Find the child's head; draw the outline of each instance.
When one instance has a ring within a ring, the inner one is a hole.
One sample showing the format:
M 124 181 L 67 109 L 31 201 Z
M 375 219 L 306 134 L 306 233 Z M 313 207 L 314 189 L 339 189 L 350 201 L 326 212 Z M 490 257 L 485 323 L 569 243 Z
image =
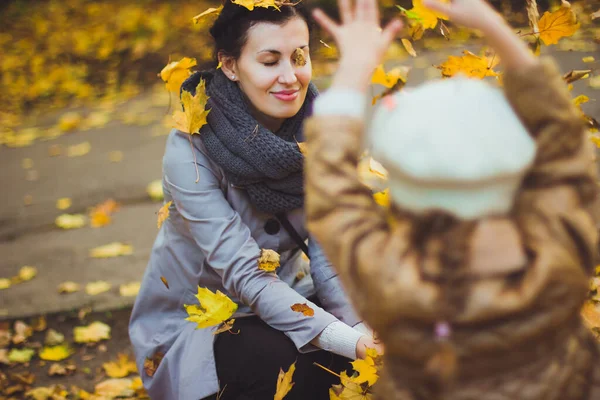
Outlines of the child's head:
M 535 157 L 535 143 L 509 104 L 502 91 L 484 82 L 461 77 L 431 82 L 384 98 L 375 113 L 371 128 L 373 155 L 389 172 L 390 194 L 393 202 L 399 206 L 417 213 L 433 210 L 443 210 L 465 220 L 495 214 L 504 214 L 511 209 L 516 192 L 527 169 Z

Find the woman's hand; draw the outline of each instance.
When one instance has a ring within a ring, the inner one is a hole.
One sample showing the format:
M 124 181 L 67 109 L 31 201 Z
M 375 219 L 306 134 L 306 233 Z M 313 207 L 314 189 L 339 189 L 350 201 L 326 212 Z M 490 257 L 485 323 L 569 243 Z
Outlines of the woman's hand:
M 363 335 L 357 343 L 356 348 L 356 352 L 357 358 L 362 359 L 366 359 L 366 352 L 367 348 L 372 348 L 376 350 L 379 355 L 384 354 L 384 347 L 382 343 L 367 335 Z
M 400 20 L 391 21 L 382 31 L 379 21 L 379 13 L 376 0 L 356 0 L 355 6 L 351 7 L 351 0 L 338 0 L 338 4 L 342 23 L 337 23 L 330 18 L 320 9 L 314 11 L 313 16 L 323 29 L 330 33 L 334 39 L 341 54 L 340 64 L 334 78 L 332 86 L 343 87 L 365 91 L 369 85 L 371 76 L 377 65 L 381 63 L 384 55 L 391 42 L 403 25 Z

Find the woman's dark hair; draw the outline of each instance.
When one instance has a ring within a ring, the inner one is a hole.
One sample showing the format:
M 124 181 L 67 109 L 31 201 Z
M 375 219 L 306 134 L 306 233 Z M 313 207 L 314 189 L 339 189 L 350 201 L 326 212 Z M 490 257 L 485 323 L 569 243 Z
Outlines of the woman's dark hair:
M 272 7 L 267 8 L 261 7 L 256 7 L 251 11 L 245 7 L 232 3 L 231 0 L 225 0 L 223 6 L 221 13 L 209 31 L 215 42 L 214 57 L 216 61 L 219 51 L 236 59 L 240 56 L 243 47 L 247 41 L 249 29 L 256 24 L 262 22 L 272 23 L 281 25 L 295 17 L 300 17 L 307 23 L 309 30 L 309 34 L 312 30 L 312 25 L 309 11 L 302 1 L 285 5 L 280 5 L 278 10 Z

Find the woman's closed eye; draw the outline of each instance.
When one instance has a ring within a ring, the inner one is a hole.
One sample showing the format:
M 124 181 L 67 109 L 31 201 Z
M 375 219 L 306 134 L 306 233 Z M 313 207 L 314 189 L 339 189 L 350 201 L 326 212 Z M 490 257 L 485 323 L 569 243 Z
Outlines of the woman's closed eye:
M 274 61 L 270 62 L 265 62 L 262 64 L 268 67 L 274 66 L 278 64 L 278 61 Z

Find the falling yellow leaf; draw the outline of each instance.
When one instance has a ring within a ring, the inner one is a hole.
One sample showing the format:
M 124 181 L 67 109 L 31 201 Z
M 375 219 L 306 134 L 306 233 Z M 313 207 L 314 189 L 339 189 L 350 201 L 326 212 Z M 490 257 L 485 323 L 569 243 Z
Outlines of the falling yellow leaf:
M 110 339 L 110 334 L 111 330 L 110 326 L 98 321 L 96 321 L 87 326 L 83 326 L 75 327 L 73 332 L 74 334 L 74 341 L 77 343 L 94 343 L 106 339 Z
M 179 94 L 180 88 L 182 84 L 191 74 L 189 69 L 197 65 L 196 59 L 185 57 L 178 61 L 171 62 L 164 67 L 160 73 L 161 79 L 166 83 L 166 87 L 168 91 Z
M 314 310 L 305 303 L 301 304 L 298 303 L 291 306 L 291 309 L 296 312 L 301 313 L 305 316 L 309 316 L 310 317 L 314 316 Z
M 35 353 L 35 350 L 29 348 L 25 348 L 21 349 L 14 348 L 9 351 L 8 358 L 9 362 L 14 363 L 25 363 L 29 362 Z
M 0 290 L 9 288 L 11 286 L 11 282 L 10 279 L 4 278 L 0 278 Z
M 138 281 L 120 285 L 119 290 L 120 295 L 124 297 L 133 297 L 137 296 L 141 286 L 141 283 Z
M 119 242 L 114 242 L 109 244 L 95 248 L 90 250 L 90 257 L 95 258 L 109 258 L 114 257 L 125 256 L 133 254 L 133 247 Z
M 111 289 L 112 286 L 110 282 L 104 281 L 93 281 L 95 282 L 91 282 L 86 285 L 85 290 L 87 294 L 93 296 L 106 292 Z
M 81 214 L 63 214 L 56 218 L 55 223 L 57 226 L 63 229 L 76 229 L 85 226 L 86 222 L 86 217 Z
M 230 319 L 230 320 L 223 322 L 223 323 L 218 329 L 213 332 L 213 335 L 217 335 L 224 332 L 229 331 L 231 331 L 235 322 L 235 319 Z
M 46 346 L 40 351 L 39 356 L 42 360 L 51 361 L 61 361 L 69 357 L 74 354 L 74 350 L 67 344 L 61 344 L 54 346 Z
M 89 153 L 91 149 L 91 145 L 88 141 L 75 145 L 69 146 L 67 149 L 67 156 L 70 157 L 80 157 L 85 155 Z
M 377 204 L 385 208 L 389 208 L 390 204 L 390 198 L 389 189 L 385 189 L 385 190 L 374 194 L 373 197 Z
M 440 13 L 432 10 L 424 6 L 422 0 L 413 0 L 413 8 L 409 10 L 406 14 L 408 18 L 413 20 L 419 23 L 425 29 L 434 29 L 437 25 L 439 19 L 448 20 L 447 16 Z M 443 0 L 443 2 L 450 2 L 447 0 Z
M 276 251 L 269 249 L 261 249 L 260 256 L 258 262 L 258 269 L 268 272 L 272 272 L 276 270 L 280 265 L 280 255 Z
M 160 180 L 155 180 L 150 183 L 147 187 L 147 192 L 151 199 L 155 201 L 160 201 L 164 199 L 162 180 L 158 179 Z
M 406 78 L 403 77 L 401 68 L 395 68 L 391 70 L 386 73 L 384 69 L 383 65 L 379 65 L 374 72 L 370 83 L 379 84 L 389 89 L 396 85 L 399 80 L 406 83 Z
M 144 361 L 144 366 L 143 364 L 144 372 L 150 377 L 151 377 L 155 374 L 156 370 L 164 357 L 164 353 L 158 352 L 154 354 L 152 358 L 148 358 L 148 356 Z
M 193 23 L 198 24 L 200 20 L 204 18 L 211 19 L 216 19 L 219 15 L 223 9 L 223 5 L 220 6 L 216 8 L 209 8 L 200 14 L 193 17 Z
M 402 38 L 401 41 L 408 54 L 412 56 L 413 57 L 417 57 L 417 54 L 410 40 Z
M 584 95 L 580 95 L 572 99 L 573 104 L 581 110 L 581 104 L 583 104 L 589 102 L 590 98 Z
M 563 2 L 563 4 L 560 8 L 553 12 L 545 12 L 539 21 L 538 26 L 539 26 L 540 38 L 547 46 L 558 43 L 561 38 L 571 36 L 579 29 L 580 25 L 578 22 L 575 14 L 567 2 Z
M 123 378 L 117 379 L 113 378 L 99 383 L 95 386 L 95 391 L 94 396 L 98 396 L 100 399 L 106 399 L 125 398 L 130 397 L 131 392 L 133 383 L 133 379 Z
M 60 210 L 65 210 L 71 207 L 72 203 L 72 200 L 69 198 L 61 198 L 57 200 L 56 204 L 56 208 Z
M 595 62 L 595 57 L 591 56 L 587 56 L 589 57 L 583 57 L 582 60 L 584 63 L 591 63 Z
M 73 293 L 81 290 L 81 286 L 77 283 L 71 281 L 67 281 L 62 283 L 58 285 L 58 291 L 60 294 L 64 294 Z
M 197 329 L 218 325 L 229 319 L 239 306 L 235 303 L 224 294 L 218 290 L 214 293 L 206 288 L 198 287 L 198 292 L 196 296 L 200 305 L 183 305 L 188 315 L 187 321 L 197 323 Z
M 279 7 L 276 5 L 275 0 L 232 0 L 233 3 L 245 7 L 249 10 L 251 11 L 256 7 L 262 7 L 264 8 L 273 7 L 279 10 Z
M 207 123 L 206 119 L 210 110 L 205 110 L 206 103 L 208 99 L 205 93 L 205 84 L 204 80 L 200 80 L 194 96 L 189 92 L 185 90 L 182 92 L 181 101 L 184 111 L 176 111 L 173 115 L 175 123 L 174 127 L 179 130 L 186 133 L 193 134 L 199 133 L 200 128 Z
M 294 385 L 292 381 L 293 376 L 296 367 L 294 362 L 289 368 L 287 372 L 285 372 L 281 368 L 277 380 L 276 392 L 274 396 L 274 400 L 282 400 L 288 393 Z
M 165 220 L 167 220 L 169 216 L 169 207 L 172 205 L 173 201 L 168 202 L 162 206 L 158 212 L 157 225 L 158 229 L 160 229 Z
M 35 267 L 29 266 L 23 266 L 20 270 L 18 275 L 20 280 L 23 281 L 28 281 L 34 278 L 37 274 L 37 270 Z
M 62 115 L 59 120 L 58 125 L 59 129 L 63 132 L 70 132 L 74 130 L 79 126 L 82 121 L 82 118 L 80 114 L 75 112 L 69 112 Z
M 116 361 L 107 362 L 102 364 L 102 366 L 107 376 L 111 378 L 122 378 L 126 377 L 132 373 L 137 373 L 137 368 L 135 362 L 128 357 L 128 355 L 119 353 Z
M 463 74 L 469 77 L 482 79 L 485 77 L 496 77 L 500 75 L 492 69 L 499 63 L 499 59 L 496 57 L 489 59 L 485 56 L 480 57 L 466 50 L 465 50 L 462 57 L 453 56 L 449 56 L 447 61 L 436 67 L 442 71 L 443 77 L 451 77 L 459 73 Z

